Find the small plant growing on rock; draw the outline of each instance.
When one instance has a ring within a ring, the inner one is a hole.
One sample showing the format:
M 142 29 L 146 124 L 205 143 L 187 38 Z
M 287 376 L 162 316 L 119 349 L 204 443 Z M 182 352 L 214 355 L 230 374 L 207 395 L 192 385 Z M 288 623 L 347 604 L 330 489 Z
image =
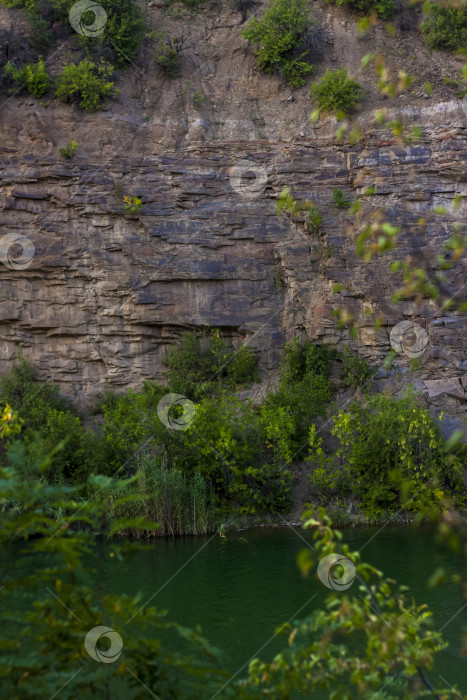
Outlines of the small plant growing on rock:
M 351 206 L 351 202 L 346 199 L 344 193 L 339 189 L 335 188 L 333 191 L 333 200 L 336 207 L 342 209 L 348 208 Z
M 323 218 L 317 206 L 312 203 L 308 211 L 307 220 L 307 227 L 310 232 L 314 233 L 318 233 L 321 229 Z
M 193 95 L 192 100 L 193 106 L 196 111 L 200 111 L 203 105 L 208 99 L 206 95 L 203 90 L 199 90 L 201 91 L 196 91 Z
M 180 60 L 179 53 L 172 46 L 171 39 L 167 38 L 166 40 L 159 43 L 156 49 L 155 61 L 157 65 L 164 69 L 164 70 L 169 77 L 175 78 L 180 76 Z
M 324 75 L 318 83 L 312 85 L 309 92 L 310 96 L 317 102 L 319 111 L 327 113 L 333 113 L 339 119 L 348 115 L 354 108 L 360 99 L 362 91 L 360 84 L 356 81 L 348 76 L 347 70 L 342 67 L 334 71 L 327 69 Z
M 124 205 L 126 213 L 133 213 L 137 214 L 141 213 L 143 208 L 143 204 L 142 199 L 136 196 L 132 196 L 124 195 L 123 200 Z
M 45 63 L 40 57 L 37 64 L 29 64 L 21 68 L 17 68 L 9 62 L 6 64 L 3 75 L 11 79 L 13 85 L 9 90 L 10 93 L 21 91 L 27 92 L 38 98 L 48 91 L 50 84 L 50 78 L 45 68 Z
M 279 264 L 276 269 L 275 276 L 275 284 L 277 291 L 281 291 L 284 285 L 283 272 L 282 268 Z
M 121 184 L 120 183 L 116 183 L 112 192 L 113 196 L 117 199 L 119 200 L 123 199 L 123 188 Z
M 342 291 L 347 291 L 349 288 L 345 285 L 341 283 L 335 283 L 334 285 L 333 283 L 331 290 L 333 294 L 336 294 L 341 292 Z
M 62 157 L 69 160 L 73 159 L 74 156 L 78 145 L 76 141 L 72 140 L 72 141 L 67 142 L 66 146 L 64 147 L 59 148 L 59 152 Z
M 155 62 L 165 71 L 168 76 L 173 78 L 180 77 L 181 71 L 181 53 L 188 48 L 186 45 L 186 35 L 183 31 L 179 36 L 169 37 L 166 32 L 160 32 L 155 36 L 159 40 L 156 49 Z

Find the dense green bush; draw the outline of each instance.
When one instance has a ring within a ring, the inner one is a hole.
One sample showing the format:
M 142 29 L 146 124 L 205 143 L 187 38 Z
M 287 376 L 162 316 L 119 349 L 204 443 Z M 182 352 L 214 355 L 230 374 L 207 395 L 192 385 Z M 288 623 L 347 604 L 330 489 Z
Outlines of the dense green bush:
M 33 13 L 28 15 L 28 17 L 30 28 L 30 33 L 28 39 L 31 46 L 43 55 L 47 55 L 47 54 L 54 42 L 54 34 L 50 22 L 43 18 L 38 14 Z
M 332 113 L 341 118 L 349 114 L 361 98 L 362 90 L 358 82 L 348 76 L 347 71 L 342 67 L 333 71 L 327 69 L 321 80 L 310 87 L 310 96 L 317 102 L 319 110 L 328 113 Z
M 242 36 L 253 44 L 258 45 L 257 60 L 259 68 L 269 75 L 278 72 L 292 87 L 301 87 L 305 82 L 305 76 L 313 71 L 313 66 L 305 60 L 309 52 L 309 48 L 311 20 L 306 0 L 274 0 L 267 9 L 262 19 L 252 19 L 242 32 Z
M 343 351 L 340 354 L 341 368 L 340 377 L 343 382 L 349 386 L 358 387 L 364 387 L 367 383 L 375 373 L 375 371 L 366 358 L 360 357 L 352 352 L 348 347 L 344 347 Z
M 98 4 L 105 10 L 107 17 L 102 33 L 97 36 L 86 36 L 75 32 L 69 22 L 69 11 L 76 4 L 76 0 L 0 0 L 9 7 L 26 7 L 30 29 L 29 44 L 45 55 L 56 40 L 55 23 L 58 23 L 59 31 L 68 32 L 74 43 L 82 46 L 90 59 L 103 60 L 117 67 L 122 67 L 134 61 L 142 41 L 145 27 L 145 22 L 142 12 L 133 0 L 100 0 Z M 81 20 L 84 26 L 92 24 L 95 16 L 91 9 L 81 15 Z
M 421 24 L 421 30 L 425 36 L 425 39 L 430 48 L 437 50 L 455 51 L 458 50 L 467 50 L 467 6 L 461 7 L 457 7 L 441 6 L 435 3 L 428 2 L 423 6 L 429 15 L 428 19 Z
M 4 76 L 11 79 L 12 85 L 9 92 L 25 91 L 36 97 L 41 97 L 47 92 L 51 84 L 50 77 L 46 71 L 44 61 L 40 58 L 38 63 L 33 65 L 27 65 L 20 68 L 17 68 L 8 61 L 4 69 Z
M 163 68 L 169 77 L 175 78 L 180 76 L 180 54 L 177 50 L 176 46 L 174 43 L 174 39 L 167 36 L 162 36 L 156 46 L 155 55 L 155 59 L 156 64 Z
M 124 67 L 135 60 L 143 38 L 145 26 L 145 21 L 142 13 L 137 4 L 132 0 L 99 0 L 99 4 L 103 7 L 107 14 L 107 19 L 103 33 L 97 37 L 80 36 L 80 40 L 90 57 L 101 59 L 118 67 Z M 66 0 L 66 5 L 70 4 L 70 8 L 74 4 L 74 0 Z
M 26 474 L 38 471 L 46 455 L 56 452 L 48 473 L 49 483 L 72 485 L 87 481 L 92 474 L 137 476 L 148 498 L 139 490 L 133 493 L 131 511 L 163 523 L 163 532 L 174 533 L 208 530 L 230 513 L 256 514 L 286 512 L 291 504 L 292 464 L 301 458 L 311 436 L 312 453 L 317 465 L 314 474 L 314 485 L 325 497 L 356 492 L 369 514 L 375 515 L 380 507 L 398 504 L 397 468 L 409 487 L 433 476 L 436 468 L 441 467 L 431 495 L 434 499 L 443 490 L 456 492 L 459 488 L 459 459 L 453 454 L 443 454 L 443 442 L 425 410 L 419 408 L 412 398 L 398 402 L 379 395 L 364 407 L 354 404 L 335 418 L 333 433 L 341 444 L 334 455 L 325 455 L 315 434 L 315 421 L 326 415 L 333 391 L 341 382 L 352 386 L 361 385 L 372 375 L 370 366 L 347 350 L 342 351 L 296 339 L 286 345 L 281 379 L 277 390 L 268 394 L 259 408 L 250 400 L 240 400 L 235 391 L 238 379 L 250 379 L 256 364 L 249 364 L 249 355 L 235 368 L 236 358 L 217 332 L 203 338 L 188 333 L 172 354 L 168 388 L 148 380 L 139 392 L 130 390 L 119 396 L 106 390 L 98 408 L 99 420 L 85 429 L 80 418 L 52 385 L 40 382 L 31 366 L 22 359 L 0 382 L 0 410 L 7 404 L 17 411 L 22 422 L 20 439 L 15 435 L 4 439 L 0 467 L 14 462 Z M 171 430 L 162 423 L 158 414 L 159 402 L 169 391 L 186 395 L 191 382 L 195 411 L 192 423 L 184 430 Z M 211 378 L 213 367 L 221 375 L 227 360 L 235 369 L 234 375 L 224 374 L 225 389 Z M 420 460 L 422 470 L 418 477 L 414 460 Z
M 23 465 L 24 469 L 37 467 L 47 454 L 51 453 L 57 445 L 61 444 L 61 449 L 54 459 L 53 468 L 50 472 L 50 477 L 55 484 L 74 477 L 74 465 L 84 460 L 84 436 L 79 419 L 63 398 L 59 396 L 58 389 L 49 383 L 40 383 L 36 371 L 22 357 L 12 370 L 0 380 L 0 406 L 7 404 L 20 411 L 22 426 L 22 442 L 15 447 L 17 461 Z M 13 447 L 7 442 L 8 450 Z
M 334 426 L 331 432 L 339 441 L 339 448 L 331 455 L 325 455 L 322 445 L 322 439 L 317 437 L 314 427 L 310 432 L 310 455 L 316 464 L 311 479 L 313 486 L 327 498 L 334 494 L 347 495 L 353 493 L 359 496 L 368 516 L 377 518 L 395 510 L 417 511 L 429 508 L 440 509 L 445 494 L 449 493 L 460 505 L 463 501 L 463 469 L 461 459 L 448 451 L 439 429 L 427 409 L 420 406 L 414 395 L 409 393 L 402 400 L 378 394 L 363 404 L 355 401 L 334 418 Z
M 294 425 L 289 438 L 290 450 L 294 453 L 301 449 L 306 442 L 309 428 L 317 416 L 324 416 L 329 402 L 332 396 L 332 387 L 329 377 L 333 360 L 337 359 L 338 355 L 333 349 L 327 346 L 313 345 L 308 339 L 302 345 L 296 337 L 292 342 L 286 344 L 285 357 L 280 384 L 276 392 L 268 394 L 260 410 L 269 410 L 272 416 L 275 411 L 283 410 L 288 412 Z
M 382 19 L 391 19 L 394 15 L 396 11 L 396 6 L 394 0 L 326 0 L 330 2 L 333 2 L 338 5 L 344 5 L 362 12 L 368 12 L 375 11 Z
M 183 394 L 194 401 L 222 387 L 231 388 L 238 387 L 258 380 L 257 367 L 257 358 L 255 352 L 249 347 L 242 345 L 237 349 L 231 348 L 220 335 L 218 330 L 214 330 L 207 334 L 199 336 L 194 332 L 183 334 L 179 346 L 171 350 L 163 361 L 167 369 L 167 377 L 169 385 L 172 391 Z
M 107 79 L 113 74 L 113 69 L 109 66 L 103 64 L 99 65 L 87 60 L 83 60 L 78 64 L 71 64 L 64 66 L 62 72 L 57 81 L 55 92 L 56 96 L 61 99 L 67 100 L 77 101 L 82 108 L 88 111 L 95 111 L 101 108 L 104 99 L 117 93 L 119 91 L 114 87 L 114 83 Z

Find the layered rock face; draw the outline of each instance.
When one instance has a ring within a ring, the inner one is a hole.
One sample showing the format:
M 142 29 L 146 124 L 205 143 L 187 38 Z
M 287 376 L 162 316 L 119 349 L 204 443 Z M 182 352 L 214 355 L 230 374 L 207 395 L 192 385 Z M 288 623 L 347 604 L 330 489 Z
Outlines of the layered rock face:
M 439 310 L 434 301 L 390 303 L 398 281 L 388 270 L 388 257 L 366 261 L 355 254 L 355 217 L 333 205 L 333 188 L 340 188 L 350 200 L 363 198 L 362 222 L 379 208 L 386 210 L 385 219 L 410 235 L 402 235 L 396 257 L 427 256 L 441 249 L 453 222 L 466 219 L 467 145 L 466 115 L 459 100 L 404 112 L 407 119 L 423 126 L 422 139 L 408 146 L 367 120 L 363 138 L 353 145 L 336 140 L 334 122 L 308 129 L 307 136 L 295 133 L 272 140 L 240 140 L 241 124 L 237 121 L 235 133 L 226 125 L 215 132 L 202 119 L 192 123 L 182 143 L 171 137 L 173 124 L 137 123 L 108 111 L 75 126 L 89 137 L 85 149 L 69 162 L 57 155 L 55 129 L 61 130 L 62 143 L 74 135 L 72 124 L 48 123 L 46 111 L 35 105 L 22 125 L 9 121 L 1 153 L 2 232 L 26 236 L 36 247 L 31 265 L 17 270 L 0 263 L 0 374 L 8 369 L 21 346 L 46 379 L 54 379 L 71 398 L 83 402 L 109 385 L 117 389 L 141 386 L 143 380 L 163 377 L 163 356 L 185 330 L 217 327 L 235 343 L 245 342 L 258 350 L 263 376 L 279 365 L 285 341 L 296 335 L 341 346 L 349 341 L 349 330 L 339 328 L 334 311 L 343 308 L 358 322 L 359 338 L 349 342 L 378 367 L 390 348 L 389 330 L 401 320 L 413 320 L 428 332 L 428 341 L 420 357 L 421 367 L 412 378 L 432 403 L 447 406 L 454 415 L 464 412 L 466 387 L 466 336 L 462 318 Z M 324 215 L 320 233 L 310 233 L 288 215 L 276 215 L 277 195 L 287 186 L 297 200 L 311 199 Z M 142 198 L 142 212 L 125 211 L 124 195 Z M 459 295 L 465 287 L 465 270 L 460 263 L 454 284 Z M 390 391 L 392 379 L 382 369 L 376 377 Z M 438 217 L 427 212 L 440 205 L 452 213 Z M 395 366 L 408 369 L 409 358 L 401 352 Z M 460 207 L 453 212 L 453 199 L 460 194 Z M 377 316 L 383 325 L 374 331 Z M 417 223 L 427 214 L 425 227 Z

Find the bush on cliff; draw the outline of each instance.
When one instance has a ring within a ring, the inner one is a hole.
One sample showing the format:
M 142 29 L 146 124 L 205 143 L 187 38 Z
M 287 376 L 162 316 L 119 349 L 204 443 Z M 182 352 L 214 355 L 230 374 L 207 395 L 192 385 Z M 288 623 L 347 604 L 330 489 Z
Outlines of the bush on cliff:
M 6 64 L 3 75 L 10 81 L 12 85 L 9 90 L 10 93 L 27 92 L 38 98 L 43 96 L 47 92 L 51 85 L 51 80 L 45 68 L 44 60 L 40 59 L 37 64 L 29 64 L 19 68 L 15 67 L 10 61 Z
M 142 41 L 145 27 L 145 21 L 141 10 L 133 0 L 101 0 L 95 5 L 103 9 L 97 15 L 90 9 L 76 15 L 75 20 L 82 31 L 77 33 L 70 23 L 70 12 L 76 4 L 76 0 L 0 0 L 4 4 L 10 7 L 26 7 L 30 30 L 29 44 L 46 55 L 56 39 L 68 34 L 72 38 L 74 43 L 82 47 L 88 57 L 97 60 L 102 59 L 115 66 L 122 67 L 134 61 Z M 97 29 L 88 36 L 85 28 L 92 27 L 96 20 L 98 24 Z
M 103 7 L 107 15 L 103 31 L 99 36 L 80 36 L 80 40 L 90 58 L 105 60 L 108 63 L 120 68 L 132 63 L 135 59 L 141 45 L 146 24 L 143 14 L 137 4 L 132 0 L 99 0 L 99 4 Z M 74 0 L 66 0 L 70 7 L 74 4 Z M 90 11 L 90 24 L 94 20 Z
M 237 349 L 230 347 L 220 335 L 218 330 L 212 330 L 210 334 L 198 335 L 194 332 L 184 334 L 178 346 L 170 350 L 163 362 L 167 369 L 166 373 L 169 384 L 172 391 L 181 393 L 191 399 L 196 400 L 209 393 L 211 394 L 221 388 L 233 389 L 237 387 L 241 387 L 258 380 L 257 367 L 257 357 L 254 350 L 243 344 Z
M 349 77 L 345 68 L 341 68 L 333 71 L 327 69 L 320 81 L 310 87 L 310 96 L 317 102 L 319 110 L 328 113 L 332 113 L 341 118 L 349 114 L 354 108 L 360 99 L 362 91 L 359 83 L 353 79 Z
M 116 94 L 118 90 L 114 87 L 114 83 L 108 80 L 114 71 L 111 67 L 103 64 L 99 65 L 87 60 L 83 60 L 78 64 L 70 64 L 65 66 L 57 81 L 55 93 L 59 99 L 78 102 L 80 107 L 88 111 L 95 111 L 101 108 L 103 102 L 106 97 Z
M 458 50 L 467 50 L 467 6 L 461 7 L 457 7 L 441 6 L 435 3 L 428 2 L 423 6 L 429 16 L 427 20 L 421 25 L 421 31 L 425 35 L 425 39 L 430 48 L 437 50 L 455 51 Z
M 376 395 L 363 404 L 355 401 L 335 416 L 331 434 L 339 440 L 339 447 L 331 454 L 325 454 L 322 440 L 312 427 L 310 434 L 310 456 L 316 467 L 310 478 L 315 489 L 327 499 L 333 496 L 354 493 L 359 496 L 362 505 L 369 516 L 377 518 L 396 510 L 415 511 L 440 509 L 445 494 L 450 494 L 458 506 L 464 502 L 463 473 L 461 457 L 449 451 L 437 425 L 427 409 L 421 406 L 413 393 L 407 393 L 405 397 L 400 399 L 384 395 Z
M 311 23 L 310 14 L 305 0 L 276 0 L 268 7 L 262 19 L 253 18 L 241 33 L 243 37 L 253 44 L 258 46 L 257 55 L 257 62 L 260 69 L 269 75 L 276 73 L 282 76 L 292 87 L 301 87 L 305 82 L 305 76 L 313 71 L 313 66 L 305 60 L 309 52 L 310 46 Z

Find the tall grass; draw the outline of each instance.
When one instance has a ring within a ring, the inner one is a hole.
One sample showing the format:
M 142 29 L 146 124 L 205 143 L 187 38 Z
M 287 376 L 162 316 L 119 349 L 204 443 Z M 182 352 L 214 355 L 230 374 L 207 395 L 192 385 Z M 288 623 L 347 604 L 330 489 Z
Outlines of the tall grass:
M 156 459 L 146 456 L 139 463 L 137 473 L 138 480 L 126 488 L 127 495 L 141 494 L 141 500 L 132 501 L 115 509 L 111 516 L 117 518 L 126 517 L 131 513 L 131 517 L 144 516 L 157 523 L 160 527 L 144 534 L 154 536 L 204 534 L 217 530 L 220 520 L 216 506 L 217 498 L 213 488 L 200 473 L 196 473 L 190 477 L 185 475 L 178 469 L 171 469 L 158 463 Z M 131 533 L 137 536 L 143 533 Z M 117 496 L 125 495 L 120 492 Z

